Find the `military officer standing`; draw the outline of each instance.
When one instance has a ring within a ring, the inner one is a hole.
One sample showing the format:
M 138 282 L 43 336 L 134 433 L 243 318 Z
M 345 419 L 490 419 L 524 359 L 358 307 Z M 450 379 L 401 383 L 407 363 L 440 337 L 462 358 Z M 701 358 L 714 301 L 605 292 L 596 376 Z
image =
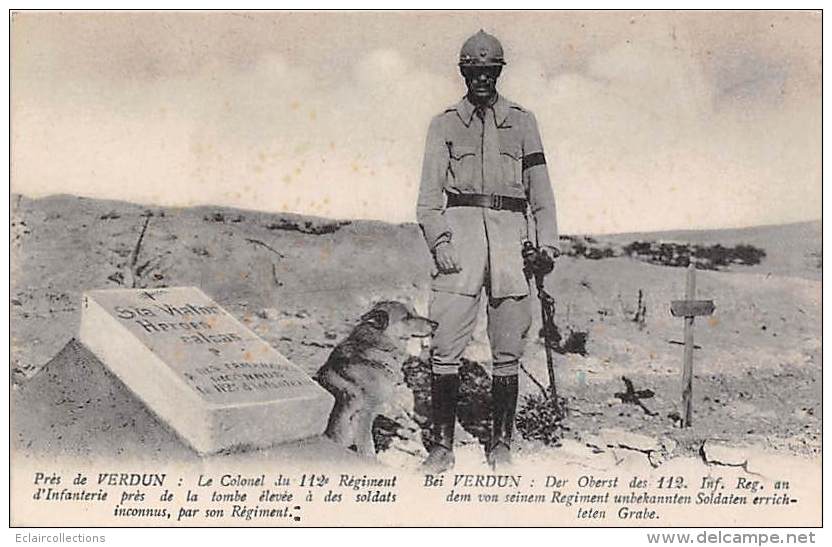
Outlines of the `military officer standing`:
M 454 465 L 453 442 L 459 386 L 458 370 L 462 353 L 471 339 L 483 290 L 487 296 L 488 331 L 493 357 L 492 394 L 492 437 L 486 453 L 491 466 L 510 463 L 510 447 L 518 390 L 519 360 L 522 356 L 531 320 L 530 287 L 523 271 L 522 242 L 531 239 L 553 260 L 559 253 L 554 198 L 535 115 L 498 94 L 496 84 L 505 63 L 502 46 L 497 39 L 481 30 L 463 44 L 458 63 L 467 88 L 467 96 L 432 119 L 428 132 L 416 215 L 434 260 L 430 306 L 430 318 L 438 323 L 431 346 L 433 443 L 424 469 L 440 473 Z M 528 213 L 534 218 L 533 234 L 528 226 Z

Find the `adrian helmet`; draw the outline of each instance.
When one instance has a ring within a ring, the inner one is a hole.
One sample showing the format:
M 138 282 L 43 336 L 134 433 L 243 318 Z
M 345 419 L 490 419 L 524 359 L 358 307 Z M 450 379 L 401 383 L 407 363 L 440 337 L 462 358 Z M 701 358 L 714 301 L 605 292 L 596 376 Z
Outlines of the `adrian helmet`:
M 459 67 L 472 66 L 501 66 L 505 65 L 504 55 L 502 46 L 497 38 L 481 30 L 466 40 L 462 47 L 460 52 L 459 63 Z

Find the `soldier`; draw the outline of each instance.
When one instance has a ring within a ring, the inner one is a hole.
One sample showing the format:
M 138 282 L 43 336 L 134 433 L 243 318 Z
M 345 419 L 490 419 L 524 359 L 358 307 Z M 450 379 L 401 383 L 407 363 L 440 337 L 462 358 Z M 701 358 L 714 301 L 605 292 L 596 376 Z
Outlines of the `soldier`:
M 423 468 L 433 472 L 443 472 L 454 465 L 453 443 L 459 383 L 458 371 L 462 354 L 472 336 L 483 288 L 487 295 L 488 331 L 493 357 L 492 392 L 492 437 L 486 453 L 491 466 L 510 463 L 510 447 L 518 390 L 518 371 L 531 321 L 530 289 L 523 270 L 522 245 L 529 237 L 527 210 L 534 216 L 536 245 L 553 260 L 559 253 L 554 198 L 536 120 L 532 113 L 499 95 L 495 86 L 505 63 L 501 43 L 482 29 L 463 44 L 458 63 L 468 91 L 463 99 L 432 119 L 428 132 L 416 215 L 434 260 L 429 317 L 438 323 L 431 346 L 433 443 Z

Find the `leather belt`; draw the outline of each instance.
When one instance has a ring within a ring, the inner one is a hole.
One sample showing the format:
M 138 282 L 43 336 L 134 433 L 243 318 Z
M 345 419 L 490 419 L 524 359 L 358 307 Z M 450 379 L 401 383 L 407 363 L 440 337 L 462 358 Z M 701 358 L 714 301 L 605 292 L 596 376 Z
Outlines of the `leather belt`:
M 455 193 L 447 193 L 447 207 L 475 207 L 488 208 L 496 210 L 507 210 L 515 212 L 525 212 L 527 203 L 526 199 L 496 194 L 487 194 L 467 193 L 463 194 Z

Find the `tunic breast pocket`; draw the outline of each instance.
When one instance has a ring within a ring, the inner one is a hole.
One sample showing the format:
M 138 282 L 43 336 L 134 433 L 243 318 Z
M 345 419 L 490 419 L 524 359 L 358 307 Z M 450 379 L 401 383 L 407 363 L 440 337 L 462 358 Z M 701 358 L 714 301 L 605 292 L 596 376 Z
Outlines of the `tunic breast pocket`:
M 522 188 L 522 153 L 520 147 L 510 146 L 501 146 L 500 151 L 500 155 L 502 167 L 503 179 L 503 183 L 510 187 L 517 188 Z
M 476 150 L 474 147 L 459 145 L 452 143 L 448 143 L 450 159 L 450 166 L 449 164 L 450 173 L 457 184 L 468 185 L 473 183 L 476 164 Z

